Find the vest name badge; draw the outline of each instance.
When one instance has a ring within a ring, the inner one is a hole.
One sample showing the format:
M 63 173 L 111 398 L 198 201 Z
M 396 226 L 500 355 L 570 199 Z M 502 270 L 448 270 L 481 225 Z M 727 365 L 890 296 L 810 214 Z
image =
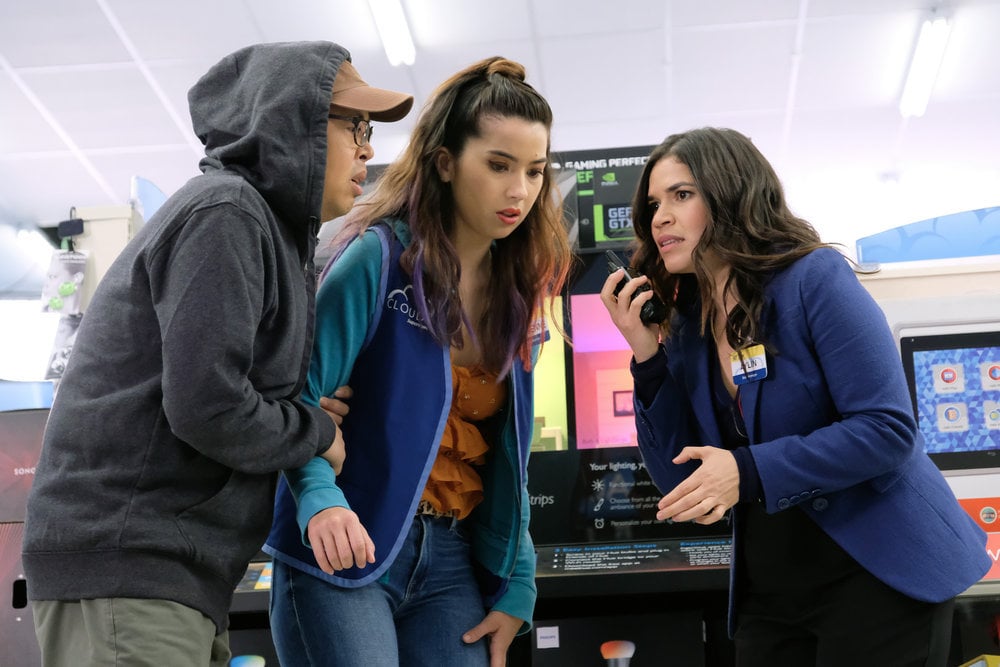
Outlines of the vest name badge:
M 742 385 L 761 380 L 767 377 L 767 365 L 764 345 L 756 344 L 747 347 L 739 351 L 735 351 L 730 354 L 732 377 L 735 385 Z

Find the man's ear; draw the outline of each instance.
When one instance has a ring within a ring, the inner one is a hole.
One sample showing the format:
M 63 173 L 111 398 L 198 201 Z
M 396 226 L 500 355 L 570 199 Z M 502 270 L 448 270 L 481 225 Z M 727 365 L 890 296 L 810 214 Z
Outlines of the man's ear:
M 441 147 L 438 151 L 435 157 L 435 164 L 439 177 L 441 181 L 447 183 L 451 181 L 453 177 L 454 161 L 449 149 Z

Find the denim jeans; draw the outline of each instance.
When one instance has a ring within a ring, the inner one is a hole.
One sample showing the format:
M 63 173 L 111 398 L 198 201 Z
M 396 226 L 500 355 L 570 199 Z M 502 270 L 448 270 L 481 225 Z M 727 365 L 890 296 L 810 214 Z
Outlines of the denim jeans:
M 404 544 L 387 573 L 377 581 L 359 588 L 341 588 L 275 560 L 269 613 L 273 639 L 282 666 L 381 667 L 472 667 L 489 665 L 487 638 L 468 646 L 460 636 L 483 620 L 486 612 L 473 572 L 468 539 L 461 524 L 453 519 L 419 515 L 414 518 Z

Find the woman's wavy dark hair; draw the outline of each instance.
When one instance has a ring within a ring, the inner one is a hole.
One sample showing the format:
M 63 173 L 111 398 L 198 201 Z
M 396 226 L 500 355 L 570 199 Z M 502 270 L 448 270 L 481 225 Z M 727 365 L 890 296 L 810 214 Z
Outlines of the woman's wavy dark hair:
M 457 159 L 470 138 L 480 137 L 483 118 L 517 118 L 542 124 L 551 134 L 552 111 L 546 100 L 526 81 L 523 65 L 501 57 L 492 57 L 476 63 L 450 77 L 437 88 L 423 108 L 404 153 L 386 168 L 372 192 L 355 206 L 333 243 L 355 236 L 382 219 L 401 219 L 411 229 L 412 241 L 401 257 L 401 265 L 412 276 L 416 301 L 430 332 L 439 343 L 462 347 L 462 324 L 467 319 L 458 295 L 460 268 L 456 252 L 450 238 L 455 225 L 452 187 L 440 180 L 435 158 L 444 147 Z M 551 169 L 546 165 L 541 191 L 525 219 L 510 236 L 493 244 L 492 277 L 482 317 L 476 330 L 486 368 L 505 376 L 517 356 L 529 368 L 532 343 L 532 323 L 545 317 L 545 301 L 562 291 L 572 258 L 559 200 L 553 196 Z M 550 309 L 551 322 L 560 325 Z
M 705 256 L 708 251 L 731 268 L 725 289 L 738 300 L 726 320 L 726 339 L 733 349 L 739 349 L 750 342 L 764 342 L 761 329 L 764 286 L 771 274 L 820 247 L 826 246 L 810 223 L 792 214 L 787 205 L 780 180 L 767 160 L 746 136 L 734 130 L 722 128 L 701 128 L 669 136 L 651 152 L 639 182 L 632 209 L 635 236 L 631 264 L 650 277 L 654 289 L 672 312 L 700 297 L 702 334 L 709 330 L 718 316 L 715 296 L 717 287 L 706 265 Z M 710 220 L 693 253 L 694 274 L 671 274 L 666 271 L 652 236 L 651 225 L 654 213 L 648 197 L 650 173 L 657 161 L 672 157 L 689 167 L 699 193 L 707 205 Z M 669 316 L 663 334 L 669 335 Z

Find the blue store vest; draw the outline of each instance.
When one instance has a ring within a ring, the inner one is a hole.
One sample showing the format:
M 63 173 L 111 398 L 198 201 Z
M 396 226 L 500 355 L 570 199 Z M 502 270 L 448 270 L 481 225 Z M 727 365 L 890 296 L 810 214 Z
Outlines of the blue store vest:
M 349 418 L 343 423 L 344 442 L 349 443 L 347 459 L 337 483 L 376 545 L 376 562 L 361 568 L 350 568 L 329 576 L 320 570 L 309 547 L 304 545 L 296 519 L 296 504 L 283 475 L 277 489 L 274 524 L 264 550 L 279 560 L 336 585 L 356 588 L 378 579 L 389 569 L 403 543 L 435 459 L 452 401 L 450 349 L 437 343 L 424 327 L 414 303 L 412 283 L 398 262 L 404 246 L 386 225 L 372 227 L 382 242 L 382 280 L 376 312 L 348 382 L 354 391 Z M 468 520 L 473 530 L 473 550 L 486 603 L 491 604 L 502 595 L 517 553 L 516 538 L 528 513 L 520 500 L 531 436 L 531 375 L 515 362 L 509 379 L 511 383 L 504 427 L 482 473 L 486 497 Z M 519 443 L 512 447 L 501 443 Z

